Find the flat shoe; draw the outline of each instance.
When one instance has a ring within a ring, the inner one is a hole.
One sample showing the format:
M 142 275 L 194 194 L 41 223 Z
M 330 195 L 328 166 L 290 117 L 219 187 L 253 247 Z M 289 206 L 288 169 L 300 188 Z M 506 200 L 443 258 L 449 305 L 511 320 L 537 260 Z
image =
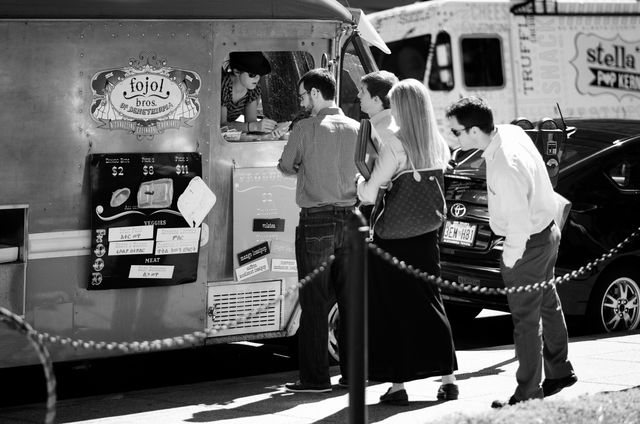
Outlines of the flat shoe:
M 511 396 L 508 401 L 494 400 L 491 405 L 491 407 L 497 409 L 510 405 L 514 405 L 518 403 L 522 402 L 522 400 L 517 399 L 513 396 Z
M 442 384 L 439 388 L 437 392 L 437 400 L 454 400 L 458 399 L 459 395 L 459 389 L 457 385 L 452 383 L 447 384 Z
M 295 383 L 291 383 L 285 384 L 285 390 L 289 392 L 300 393 L 323 393 L 333 391 L 331 386 L 320 387 L 322 386 L 311 386 L 302 384 L 299 380 Z
M 409 405 L 408 396 L 405 389 L 399 390 L 392 392 L 390 387 L 387 392 L 380 397 L 380 403 L 395 405 L 403 405 L 401 406 Z
M 567 376 L 556 379 L 545 379 L 542 384 L 543 393 L 545 397 L 551 396 L 561 391 L 561 390 L 574 384 L 578 381 L 577 376 L 572 372 Z

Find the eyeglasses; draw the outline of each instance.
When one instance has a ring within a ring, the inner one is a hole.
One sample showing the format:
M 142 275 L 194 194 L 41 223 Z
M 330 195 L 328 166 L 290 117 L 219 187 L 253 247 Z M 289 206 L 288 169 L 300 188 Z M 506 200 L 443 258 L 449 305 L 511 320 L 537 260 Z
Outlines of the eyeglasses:
M 462 133 L 462 131 L 468 132 L 469 129 L 473 127 L 465 127 L 461 129 L 457 129 L 451 128 L 451 132 L 455 137 L 459 137 Z
M 246 72 L 249 78 L 253 78 L 260 77 L 260 74 L 259 74 L 248 72 L 245 71 L 245 74 Z
M 299 93 L 298 96 L 298 98 L 301 102 L 302 100 L 304 96 L 304 95 L 308 94 L 308 91 L 304 91 L 303 93 Z

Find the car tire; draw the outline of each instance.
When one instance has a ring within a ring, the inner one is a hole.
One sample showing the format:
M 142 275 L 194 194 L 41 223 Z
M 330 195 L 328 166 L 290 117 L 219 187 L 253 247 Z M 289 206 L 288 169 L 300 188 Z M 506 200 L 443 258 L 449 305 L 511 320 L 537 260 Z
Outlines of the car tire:
M 445 303 L 445 308 L 447 316 L 451 325 L 465 325 L 478 316 L 483 309 L 483 307 L 462 305 L 449 303 Z
M 612 270 L 603 274 L 598 280 L 592 291 L 587 312 L 587 319 L 590 329 L 599 332 L 630 331 L 638 328 L 640 321 L 640 271 L 630 266 L 623 266 L 618 269 Z
M 329 329 L 328 344 L 328 348 L 330 360 L 336 364 L 340 361 L 338 341 L 338 337 L 340 317 L 337 303 L 334 303 L 328 314 L 328 325 Z

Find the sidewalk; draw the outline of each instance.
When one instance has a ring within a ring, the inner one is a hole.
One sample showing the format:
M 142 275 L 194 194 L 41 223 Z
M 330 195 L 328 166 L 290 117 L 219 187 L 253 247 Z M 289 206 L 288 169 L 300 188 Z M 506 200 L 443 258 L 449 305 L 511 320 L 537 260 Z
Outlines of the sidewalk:
M 284 391 L 283 384 L 297 380 L 297 372 L 290 372 L 180 386 L 167 387 L 107 396 L 100 396 L 58 402 L 56 423 L 144 424 L 203 423 L 276 423 L 291 424 L 314 423 L 346 423 L 348 419 L 348 390 L 337 386 L 337 367 L 332 369 L 334 388 L 333 393 L 317 394 L 292 394 Z M 470 414 L 489 411 L 492 399 L 508 399 L 515 386 L 516 363 L 512 344 L 486 349 L 457 351 L 460 369 L 457 373 L 460 396 L 458 401 L 440 402 L 436 400 L 436 391 L 440 384 L 438 377 L 406 383 L 411 404 L 407 407 L 378 405 L 378 397 L 386 391 L 388 384 L 371 383 L 367 388 L 367 410 L 369 423 L 425 423 L 455 412 Z M 616 336 L 598 335 L 571 339 L 569 354 L 579 379 L 578 383 L 556 395 L 553 399 L 572 399 L 584 394 L 593 394 L 604 391 L 616 391 L 640 386 L 640 331 L 629 335 Z M 0 409 L 0 423 L 43 423 L 44 404 L 11 408 Z

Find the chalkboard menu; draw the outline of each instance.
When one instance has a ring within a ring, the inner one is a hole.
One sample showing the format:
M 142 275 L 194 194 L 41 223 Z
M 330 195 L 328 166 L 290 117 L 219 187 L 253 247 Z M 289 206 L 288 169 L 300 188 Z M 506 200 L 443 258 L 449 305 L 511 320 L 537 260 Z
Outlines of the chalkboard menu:
M 91 252 L 89 265 L 91 278 L 86 289 L 96 290 L 184 284 L 195 281 L 197 277 L 200 227 L 191 228 L 178 210 L 177 201 L 188 185 L 191 179 L 202 174 L 201 154 L 197 153 L 118 153 L 112 154 L 94 154 L 89 156 L 91 187 Z

